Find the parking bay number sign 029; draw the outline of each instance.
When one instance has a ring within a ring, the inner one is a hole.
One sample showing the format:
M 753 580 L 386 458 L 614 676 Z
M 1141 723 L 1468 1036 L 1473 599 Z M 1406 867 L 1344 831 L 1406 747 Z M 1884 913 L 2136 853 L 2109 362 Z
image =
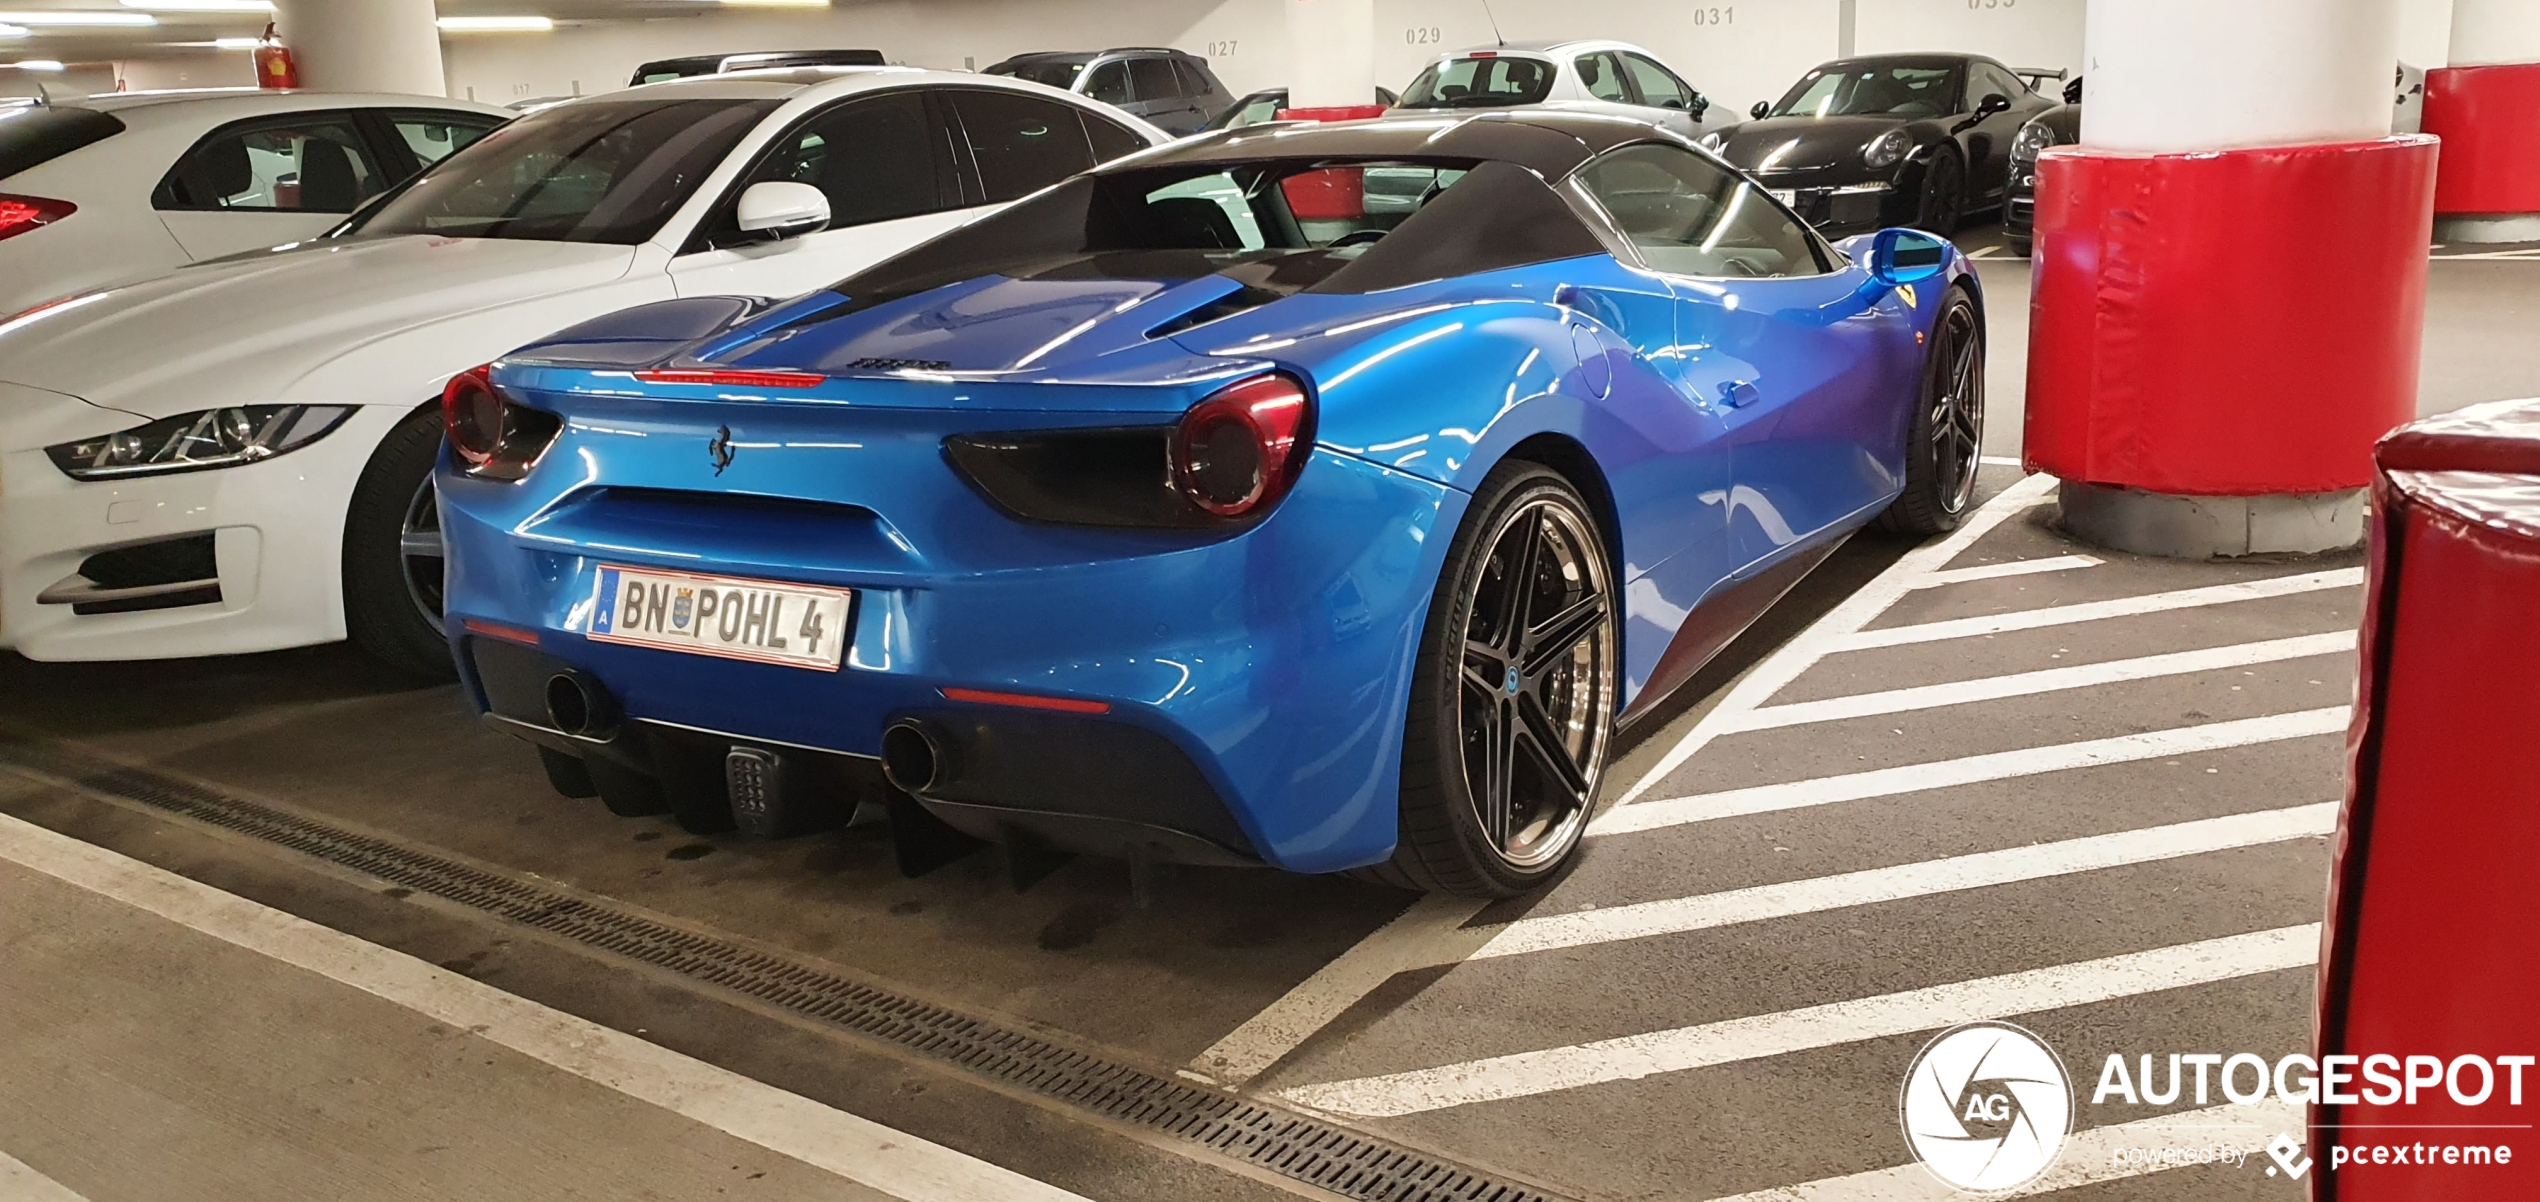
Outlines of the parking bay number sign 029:
M 853 591 L 604 565 L 599 572 L 589 637 L 597 640 L 828 671 L 838 671 L 850 636 L 854 597 Z

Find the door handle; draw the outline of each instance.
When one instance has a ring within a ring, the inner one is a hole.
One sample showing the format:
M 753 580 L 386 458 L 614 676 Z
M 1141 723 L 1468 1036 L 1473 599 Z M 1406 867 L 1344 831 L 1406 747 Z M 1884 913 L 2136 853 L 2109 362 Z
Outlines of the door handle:
M 1760 393 L 1751 382 L 1738 381 L 1720 383 L 1718 391 L 1724 404 L 1731 408 L 1740 408 L 1757 403 L 1761 398 Z

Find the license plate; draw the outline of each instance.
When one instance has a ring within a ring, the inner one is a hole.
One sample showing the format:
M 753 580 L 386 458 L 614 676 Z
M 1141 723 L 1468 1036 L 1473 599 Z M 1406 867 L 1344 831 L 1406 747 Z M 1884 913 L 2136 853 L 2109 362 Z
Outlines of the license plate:
M 1766 189 L 1774 198 L 1787 206 L 1796 206 L 1796 190 L 1782 189 Z
M 588 637 L 596 640 L 827 671 L 838 671 L 850 636 L 855 594 L 848 590 L 604 565 L 600 568 Z

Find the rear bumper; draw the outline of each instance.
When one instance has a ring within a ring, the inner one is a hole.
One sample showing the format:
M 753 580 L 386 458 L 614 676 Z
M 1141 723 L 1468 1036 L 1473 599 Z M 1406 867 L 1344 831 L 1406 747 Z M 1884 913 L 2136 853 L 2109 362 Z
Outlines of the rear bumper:
M 1278 511 L 1234 537 L 1029 527 L 997 513 L 945 471 L 939 485 L 901 490 L 892 507 L 922 513 L 925 529 L 968 532 L 958 556 L 936 556 L 927 536 L 859 540 L 849 522 L 784 566 L 756 551 L 732 560 L 751 535 L 735 524 L 701 545 L 614 526 L 607 546 L 565 533 L 553 514 L 573 512 L 572 493 L 535 505 L 513 486 L 443 476 L 443 527 L 450 550 L 448 623 L 480 706 L 513 733 L 584 758 L 614 759 L 668 782 L 660 731 L 704 732 L 718 746 L 761 746 L 870 765 L 886 728 L 905 719 L 928 724 L 946 738 L 958 769 L 919 799 L 947 821 L 981 835 L 1019 828 L 1062 847 L 1155 859 L 1266 863 L 1294 871 L 1330 871 L 1380 861 L 1394 845 L 1398 770 L 1411 657 L 1447 539 L 1466 498 L 1449 487 L 1347 456 L 1319 451 Z M 597 570 L 608 563 L 856 588 L 855 627 L 842 669 L 829 673 L 586 639 Z M 566 667 L 601 683 L 624 712 L 620 747 L 565 736 L 545 719 L 544 678 Z M 1065 698 L 1100 713 L 1068 713 L 948 700 L 948 687 Z M 929 565 L 939 558 L 963 558 L 962 571 Z M 1010 547 L 1010 567 L 981 560 Z M 518 671 L 496 665 L 540 656 Z

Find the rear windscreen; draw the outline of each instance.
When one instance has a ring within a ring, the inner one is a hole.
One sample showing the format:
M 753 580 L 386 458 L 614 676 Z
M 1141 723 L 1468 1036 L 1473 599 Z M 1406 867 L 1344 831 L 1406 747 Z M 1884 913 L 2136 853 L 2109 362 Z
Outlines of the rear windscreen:
M 0 181 L 120 132 L 126 127 L 119 119 L 102 112 L 82 108 L 29 105 L 0 109 Z

